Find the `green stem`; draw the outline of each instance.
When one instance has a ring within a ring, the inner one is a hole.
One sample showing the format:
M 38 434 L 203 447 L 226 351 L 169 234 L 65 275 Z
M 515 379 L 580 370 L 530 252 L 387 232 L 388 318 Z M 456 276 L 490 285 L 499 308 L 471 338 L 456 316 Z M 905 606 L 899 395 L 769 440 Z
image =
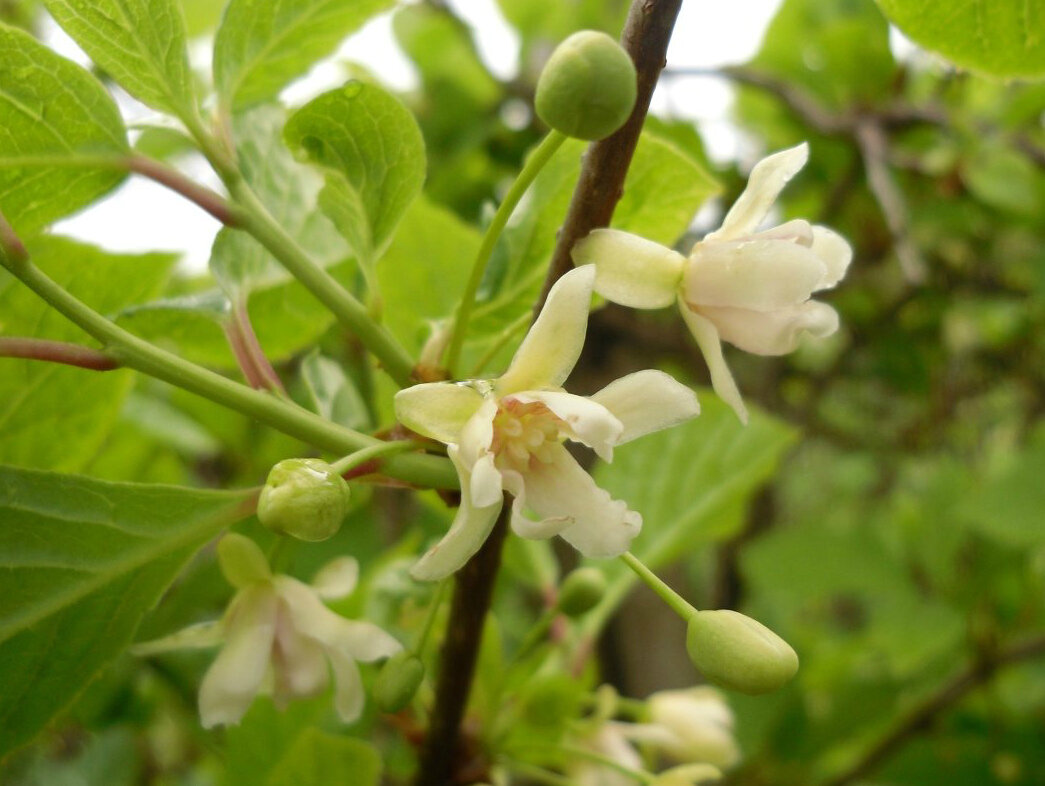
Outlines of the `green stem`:
M 446 356 L 446 367 L 451 370 L 451 378 L 458 363 L 474 304 L 476 295 L 495 245 L 515 208 L 529 186 L 542 168 L 566 139 L 562 133 L 551 130 L 530 156 L 498 208 L 484 236 L 476 257 L 456 315 Z
M 620 559 L 637 574 L 640 579 L 644 582 L 666 602 L 682 619 L 687 621 L 697 610 L 657 576 L 640 560 L 628 551 L 620 555 Z
M 524 331 L 533 322 L 533 314 L 528 310 L 520 316 L 501 332 L 476 364 L 470 375 L 471 379 L 478 378 L 496 355 L 514 336 Z
M 446 590 L 450 583 L 449 579 L 443 579 L 438 583 L 431 602 L 421 631 L 414 647 L 414 653 L 418 658 L 422 657 L 438 614 L 438 611 L 442 604 L 446 596 Z
M 121 364 L 152 376 L 256 419 L 291 436 L 328 451 L 341 454 L 377 446 L 386 447 L 386 443 L 329 421 L 298 406 L 242 385 L 163 350 L 127 332 L 93 310 L 56 283 L 29 261 L 8 258 L 0 260 L 12 273 L 53 307 L 100 342 L 105 353 Z M 448 460 L 428 455 L 391 456 L 382 468 L 383 474 L 420 486 L 438 488 L 458 488 L 457 474 Z
M 342 474 L 371 460 L 376 458 L 394 455 L 406 451 L 423 449 L 427 444 L 420 441 L 410 440 L 399 440 L 397 441 L 383 441 L 345 456 L 331 465 L 332 470 L 337 474 Z
M 226 184 L 239 207 L 245 211 L 244 229 L 252 235 L 347 328 L 358 337 L 400 387 L 413 385 L 413 360 L 386 329 L 374 321 L 365 305 L 340 284 L 332 275 L 313 261 L 308 255 L 271 215 L 247 184 L 240 179 Z

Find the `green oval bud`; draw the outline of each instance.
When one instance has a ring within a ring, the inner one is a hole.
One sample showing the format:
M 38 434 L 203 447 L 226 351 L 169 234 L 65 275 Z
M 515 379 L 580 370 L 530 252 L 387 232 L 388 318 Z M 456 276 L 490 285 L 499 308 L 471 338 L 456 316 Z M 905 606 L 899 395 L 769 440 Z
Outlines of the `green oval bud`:
M 425 670 L 422 662 L 413 652 L 401 651 L 390 658 L 380 670 L 374 684 L 373 694 L 376 705 L 384 712 L 389 713 L 399 712 L 408 705 L 416 693 L 423 679 Z
M 336 534 L 349 509 L 350 489 L 348 483 L 325 462 L 317 459 L 289 459 L 277 463 L 270 472 L 259 499 L 257 515 L 262 524 L 273 531 L 308 541 L 322 541 Z
M 623 125 L 634 107 L 637 92 L 636 71 L 631 59 L 618 43 L 605 33 L 593 31 L 580 31 L 568 37 L 553 52 L 539 78 L 535 98 L 536 113 L 547 125 L 569 136 L 587 140 L 597 140 L 607 137 Z
M 782 638 L 757 621 L 732 610 L 697 611 L 689 620 L 687 635 L 687 649 L 691 660 L 709 682 L 722 687 L 749 694 L 759 694 L 774 691 L 791 679 L 797 671 L 799 663 L 797 654 Z
M 580 568 L 570 573 L 561 584 L 558 602 L 558 608 L 564 614 L 571 617 L 575 617 L 585 613 L 595 606 L 602 598 L 606 590 L 606 580 L 604 574 L 596 568 L 588 566 Z

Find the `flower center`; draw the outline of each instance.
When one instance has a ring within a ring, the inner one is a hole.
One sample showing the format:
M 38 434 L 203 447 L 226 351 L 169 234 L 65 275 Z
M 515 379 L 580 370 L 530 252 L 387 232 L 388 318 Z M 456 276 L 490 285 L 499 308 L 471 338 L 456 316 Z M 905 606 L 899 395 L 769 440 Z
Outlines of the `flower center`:
M 523 403 L 511 398 L 506 398 L 501 401 L 493 422 L 493 438 L 490 449 L 495 455 L 495 465 L 502 470 L 524 471 L 535 468 L 537 463 L 550 463 L 554 458 L 557 448 L 564 440 L 561 430 L 562 421 L 541 402 Z

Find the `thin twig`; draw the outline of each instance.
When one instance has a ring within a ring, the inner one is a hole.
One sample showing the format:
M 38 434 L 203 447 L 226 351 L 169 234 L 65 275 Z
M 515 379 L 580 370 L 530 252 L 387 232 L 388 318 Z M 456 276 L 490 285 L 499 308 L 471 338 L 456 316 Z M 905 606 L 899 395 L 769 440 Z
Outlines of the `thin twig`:
M 148 178 L 168 188 L 194 203 L 226 226 L 235 227 L 242 226 L 242 214 L 219 194 L 187 177 L 177 170 L 147 156 L 135 154 L 124 159 L 128 170 Z
M 115 359 L 101 351 L 73 343 L 34 338 L 14 337 L 0 337 L 0 357 L 19 358 L 52 362 L 97 371 L 107 371 L 120 368 L 121 364 Z
M 658 78 L 666 62 L 667 48 L 682 0 L 633 0 L 621 38 L 622 45 L 634 61 L 637 72 L 637 100 L 630 117 L 620 129 L 605 139 L 592 143 L 585 154 L 581 171 L 565 221 L 560 231 L 541 295 L 534 308 L 534 314 L 539 313 L 553 284 L 573 267 L 570 252 L 574 244 L 596 228 L 608 226 L 615 208 L 623 193 L 625 177 L 633 156 Z
M 928 729 L 939 715 L 954 705 L 974 689 L 990 681 L 1000 668 L 1045 655 L 1045 635 L 1038 635 L 1017 642 L 972 662 L 955 674 L 935 691 L 926 697 L 908 712 L 876 743 L 849 768 L 823 782 L 821 786 L 843 786 L 863 779 L 878 768 L 912 738 Z

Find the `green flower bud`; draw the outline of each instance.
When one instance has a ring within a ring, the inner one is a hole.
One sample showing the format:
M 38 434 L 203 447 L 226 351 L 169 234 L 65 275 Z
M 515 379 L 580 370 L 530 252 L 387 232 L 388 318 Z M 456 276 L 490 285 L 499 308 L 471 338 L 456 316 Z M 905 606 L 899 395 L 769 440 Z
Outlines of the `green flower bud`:
M 559 610 L 564 614 L 571 617 L 575 617 L 585 613 L 595 606 L 602 598 L 606 590 L 606 580 L 603 573 L 594 567 L 583 567 L 573 571 L 567 576 L 561 585 L 558 603 Z
M 325 462 L 317 459 L 290 459 L 279 462 L 272 468 L 260 496 L 257 515 L 262 524 L 273 531 L 308 541 L 322 541 L 336 534 L 349 509 L 350 488 L 346 481 Z
M 697 611 L 689 620 L 687 635 L 687 649 L 691 660 L 710 683 L 747 694 L 759 694 L 774 691 L 791 679 L 797 671 L 799 663 L 797 654 L 783 639 L 759 622 L 732 610 Z
M 553 52 L 539 78 L 536 90 L 535 106 L 538 116 L 549 126 L 569 136 L 587 140 L 597 140 L 607 137 L 623 125 L 634 107 L 637 92 L 636 71 L 629 55 L 607 34 L 594 31 L 580 31 L 568 37 Z
M 381 669 L 375 681 L 373 692 L 375 703 L 383 712 L 390 713 L 398 712 L 408 705 L 416 693 L 423 679 L 425 670 L 422 662 L 414 653 L 404 650 L 392 656 Z

